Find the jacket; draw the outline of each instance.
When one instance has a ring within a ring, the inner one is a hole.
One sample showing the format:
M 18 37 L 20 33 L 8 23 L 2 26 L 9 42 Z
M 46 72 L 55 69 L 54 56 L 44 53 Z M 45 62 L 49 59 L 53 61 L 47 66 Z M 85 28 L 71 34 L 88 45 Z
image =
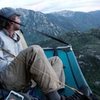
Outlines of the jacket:
M 0 31 L 0 71 L 6 68 L 10 63 L 19 53 L 19 52 L 23 50 L 22 44 L 21 44 L 19 35 L 16 33 L 15 32 L 13 38 L 9 37 L 6 30 L 4 29 Z M 18 39 L 19 37 L 19 41 Z

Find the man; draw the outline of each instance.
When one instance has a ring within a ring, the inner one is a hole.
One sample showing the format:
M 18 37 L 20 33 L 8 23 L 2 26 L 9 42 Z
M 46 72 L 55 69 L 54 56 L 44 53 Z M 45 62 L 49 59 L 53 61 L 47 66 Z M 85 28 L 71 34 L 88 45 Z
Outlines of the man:
M 3 88 L 5 88 L 9 90 L 12 90 L 19 91 L 26 87 L 30 82 L 32 80 L 34 80 L 40 87 L 47 97 L 49 99 L 56 100 L 60 100 L 60 96 L 57 92 L 57 90 L 63 87 L 63 86 L 56 81 L 62 81 L 63 84 L 64 82 L 64 76 L 62 64 L 61 60 L 57 57 L 54 57 L 50 59 L 50 63 L 44 53 L 43 49 L 40 46 L 36 45 L 31 46 L 23 50 L 22 46 L 20 42 L 20 37 L 14 32 L 20 29 L 20 23 L 21 23 L 20 19 L 20 15 L 15 9 L 9 8 L 2 8 L 0 11 L 2 27 L 1 26 L 0 37 L 0 81 L 2 84 Z M 54 66 L 54 70 L 53 68 Z M 60 72 L 57 72 L 58 71 Z
M 38 84 L 38 85 L 44 93 L 47 98 L 47 100 L 68 100 L 71 98 L 69 97 L 60 96 L 57 91 L 58 90 L 65 87 L 63 85 L 65 81 L 65 79 L 63 69 L 62 61 L 57 57 L 50 58 L 49 62 L 43 50 L 40 46 L 36 45 L 33 45 L 25 49 L 23 47 L 20 41 L 20 37 L 15 31 L 19 30 L 20 28 L 21 23 L 20 19 L 20 15 L 15 9 L 9 8 L 2 8 L 0 11 L 0 30 L 1 28 L 0 35 L 0 83 L 4 89 L 11 90 L 20 91 L 27 87 L 32 79 L 33 80 Z

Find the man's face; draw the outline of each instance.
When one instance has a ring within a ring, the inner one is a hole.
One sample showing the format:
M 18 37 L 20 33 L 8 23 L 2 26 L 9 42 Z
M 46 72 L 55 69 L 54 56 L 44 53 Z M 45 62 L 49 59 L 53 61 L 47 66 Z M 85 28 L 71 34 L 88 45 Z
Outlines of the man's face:
M 15 31 L 19 30 L 20 29 L 20 25 L 21 21 L 19 16 L 15 16 L 15 19 L 13 21 L 17 22 L 17 23 L 11 22 L 13 23 L 13 27 Z M 18 22 L 20 24 L 17 24 Z

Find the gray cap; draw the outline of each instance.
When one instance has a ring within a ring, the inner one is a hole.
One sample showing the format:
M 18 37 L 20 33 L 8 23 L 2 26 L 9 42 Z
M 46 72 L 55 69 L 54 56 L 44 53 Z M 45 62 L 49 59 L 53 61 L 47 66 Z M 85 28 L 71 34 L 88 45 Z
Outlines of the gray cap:
M 8 7 L 4 7 L 6 8 L 2 8 L 0 11 L 0 15 L 4 16 L 4 17 L 8 18 L 14 15 L 20 16 L 20 15 L 15 9 Z

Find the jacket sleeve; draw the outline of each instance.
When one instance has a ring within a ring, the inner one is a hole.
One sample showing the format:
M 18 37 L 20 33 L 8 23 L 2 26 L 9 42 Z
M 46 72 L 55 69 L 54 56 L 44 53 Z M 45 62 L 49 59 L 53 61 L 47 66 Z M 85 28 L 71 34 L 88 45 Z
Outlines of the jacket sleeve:
M 3 51 L 3 49 L 2 49 L 4 45 L 4 43 L 0 37 L 0 70 L 1 70 L 7 66 L 8 65 L 8 61 L 4 58 Z

